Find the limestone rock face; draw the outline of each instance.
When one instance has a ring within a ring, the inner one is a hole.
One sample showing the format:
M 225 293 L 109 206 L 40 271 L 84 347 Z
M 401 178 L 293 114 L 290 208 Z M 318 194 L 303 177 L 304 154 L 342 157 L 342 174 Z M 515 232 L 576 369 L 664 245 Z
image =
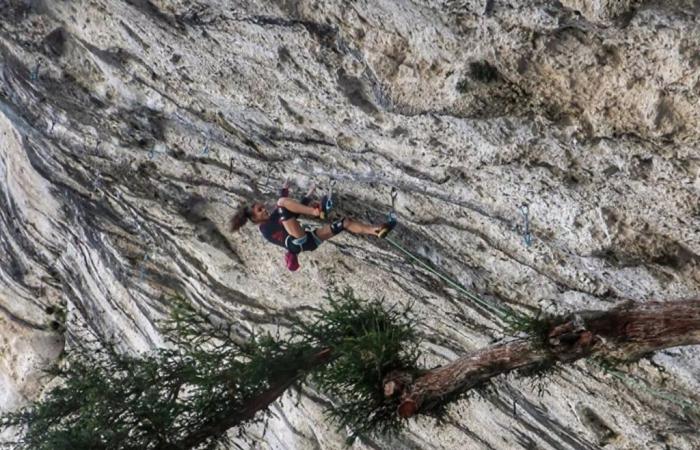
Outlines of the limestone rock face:
M 254 226 L 232 234 L 227 223 L 238 204 L 256 199 L 272 204 L 276 188 L 288 177 L 299 195 L 313 182 L 325 190 L 334 179 L 340 214 L 380 222 L 389 208 L 391 187 L 398 189 L 396 240 L 491 303 L 559 313 L 581 309 L 607 309 L 623 301 L 696 297 L 700 294 L 700 25 L 696 1 L 357 0 L 192 1 L 154 0 L 0 0 L 0 410 L 10 410 L 37 396 L 46 381 L 40 371 L 86 330 L 103 339 L 115 338 L 124 351 L 141 351 L 163 344 L 157 322 L 168 314 L 169 294 L 178 293 L 248 330 L 270 329 L 319 306 L 329 285 L 348 285 L 362 294 L 401 303 L 414 301 L 428 366 L 441 364 L 502 336 L 496 317 L 409 261 L 386 241 L 343 234 L 301 258 L 301 272 L 287 272 L 281 249 L 265 244 Z M 379 437 L 354 444 L 358 448 L 541 448 L 690 449 L 700 447 L 697 416 L 649 393 L 662 388 L 689 402 L 699 402 L 700 355 L 696 347 L 665 351 L 624 369 L 649 384 L 630 386 L 586 362 L 553 373 L 540 396 L 527 379 L 498 379 L 491 388 L 454 404 L 442 428 L 430 419 L 417 419 L 399 438 Z M 335 430 L 322 416 L 323 395 L 310 389 L 296 402 L 277 403 L 267 433 L 260 429 L 258 448 L 342 448 L 346 430 Z M 525 244 L 523 204 L 527 205 L 532 244 Z
M 560 2 L 565 6 L 578 12 L 591 21 L 604 21 L 609 20 L 626 13 L 629 14 L 634 14 L 633 8 L 637 6 L 641 2 L 634 0 L 614 0 L 610 1 L 606 0 L 565 0 Z

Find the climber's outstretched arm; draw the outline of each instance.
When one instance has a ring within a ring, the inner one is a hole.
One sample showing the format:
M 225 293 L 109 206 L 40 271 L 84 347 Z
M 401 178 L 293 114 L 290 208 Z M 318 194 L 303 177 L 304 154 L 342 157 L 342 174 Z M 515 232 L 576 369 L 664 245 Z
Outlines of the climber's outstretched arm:
M 288 197 L 283 197 L 277 200 L 277 206 L 284 208 L 293 213 L 313 217 L 319 217 L 321 212 L 319 208 L 314 207 L 305 205 L 299 202 Z

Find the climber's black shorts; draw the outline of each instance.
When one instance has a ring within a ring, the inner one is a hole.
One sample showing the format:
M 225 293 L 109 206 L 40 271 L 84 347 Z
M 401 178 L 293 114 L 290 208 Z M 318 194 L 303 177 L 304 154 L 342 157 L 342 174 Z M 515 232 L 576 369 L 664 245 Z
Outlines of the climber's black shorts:
M 318 248 L 322 241 L 316 236 L 315 231 L 307 231 L 304 237 L 300 238 L 295 238 L 292 236 L 288 236 L 285 241 L 285 247 L 292 253 L 298 254 L 304 251 L 312 251 Z

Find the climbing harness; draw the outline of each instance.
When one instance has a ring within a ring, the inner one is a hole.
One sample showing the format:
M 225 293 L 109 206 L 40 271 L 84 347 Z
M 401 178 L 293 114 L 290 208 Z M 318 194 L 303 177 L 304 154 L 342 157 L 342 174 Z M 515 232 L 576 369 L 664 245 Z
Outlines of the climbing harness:
M 524 220 L 524 225 L 523 240 L 526 246 L 530 247 L 532 244 L 532 236 L 530 231 L 529 220 L 529 206 L 525 203 L 520 206 L 520 211 L 523 216 Z

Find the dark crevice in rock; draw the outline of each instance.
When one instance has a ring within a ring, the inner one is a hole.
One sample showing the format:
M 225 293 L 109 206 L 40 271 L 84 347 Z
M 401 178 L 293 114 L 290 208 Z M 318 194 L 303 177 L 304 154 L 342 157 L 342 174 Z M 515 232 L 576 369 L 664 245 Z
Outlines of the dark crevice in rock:
M 55 56 L 60 57 L 64 53 L 67 37 L 67 33 L 61 26 L 55 29 L 45 37 L 43 43 L 49 52 Z
M 599 446 L 604 446 L 611 442 L 619 435 L 591 408 L 584 405 L 577 405 L 576 409 L 582 424 L 588 428 L 596 437 Z
M 291 435 L 296 437 L 295 442 L 304 442 L 304 447 L 310 450 L 320 450 L 324 448 L 321 444 L 317 436 L 313 433 L 313 429 L 309 426 L 311 433 L 309 434 L 304 432 L 290 421 L 282 408 L 277 404 L 273 404 L 272 411 L 283 423 L 287 430 L 291 431 Z
M 143 39 L 140 34 L 135 31 L 128 25 L 124 21 L 120 20 L 119 22 L 120 24 L 131 38 L 138 42 L 141 47 L 147 52 L 150 48 L 150 47 Z
M 267 136 L 270 140 L 278 142 L 282 141 L 286 142 L 290 142 L 303 145 L 315 146 L 336 147 L 336 143 L 332 141 L 326 136 L 316 136 L 299 133 L 293 133 L 274 128 L 268 130 Z M 320 158 L 314 156 L 317 160 Z
M 493 446 L 476 432 L 469 429 L 469 424 L 464 424 L 460 423 L 459 419 L 450 416 L 450 419 L 445 421 L 446 424 L 456 428 L 459 431 L 467 436 L 479 445 L 479 448 L 487 450 L 499 450 Z
M 37 330 L 43 331 L 47 330 L 47 326 L 40 324 L 34 323 L 30 321 L 24 319 L 18 316 L 4 306 L 4 305 L 0 304 L 0 311 L 2 311 L 3 315 L 8 318 L 12 321 L 22 326 Z
M 337 28 L 330 25 L 307 20 L 291 19 L 281 17 L 258 15 L 243 19 L 258 25 L 268 25 L 286 27 L 292 27 L 301 26 L 306 29 L 309 33 L 324 41 L 334 38 L 338 32 Z
M 180 211 L 181 214 L 187 221 L 195 226 L 195 235 L 201 241 L 209 244 L 225 253 L 230 258 L 239 264 L 245 266 L 244 260 L 239 256 L 226 237 L 222 234 L 217 225 L 204 215 L 204 211 L 209 201 L 195 194 L 190 197 Z
M 137 9 L 144 15 L 155 19 L 154 23 L 168 26 L 163 28 L 173 27 L 180 31 L 184 31 L 184 27 L 173 18 L 160 10 L 154 3 L 149 0 L 125 0 L 125 2 Z
M 533 434 L 539 437 L 553 448 L 561 448 L 562 443 L 566 444 L 571 450 L 597 450 L 599 446 L 577 437 L 575 431 L 568 428 L 555 419 L 551 417 L 539 407 L 528 400 L 509 385 L 505 383 L 498 384 L 504 388 L 506 395 L 512 400 L 507 402 L 497 393 L 486 392 L 482 393 L 488 400 L 504 414 Z M 522 411 L 526 412 L 532 422 L 522 417 Z M 515 402 L 516 408 L 512 407 Z
M 376 113 L 379 111 L 368 95 L 362 82 L 359 78 L 347 74 L 343 68 L 337 70 L 338 83 L 342 91 L 352 105 L 357 106 L 366 113 L 371 115 Z

